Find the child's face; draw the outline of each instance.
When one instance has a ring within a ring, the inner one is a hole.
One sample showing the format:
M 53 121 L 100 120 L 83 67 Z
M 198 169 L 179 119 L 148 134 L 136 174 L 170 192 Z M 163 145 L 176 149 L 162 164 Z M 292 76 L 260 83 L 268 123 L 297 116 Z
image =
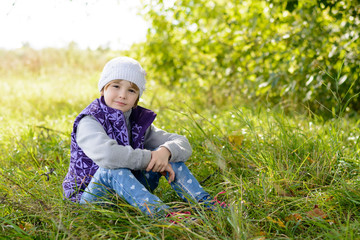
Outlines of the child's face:
M 127 112 L 128 111 L 133 107 L 134 107 L 137 102 L 139 95 L 139 90 L 134 87 L 132 83 L 128 81 L 124 80 L 114 80 L 107 84 L 104 89 L 103 93 L 106 105 L 112 108 L 120 110 L 123 112 Z

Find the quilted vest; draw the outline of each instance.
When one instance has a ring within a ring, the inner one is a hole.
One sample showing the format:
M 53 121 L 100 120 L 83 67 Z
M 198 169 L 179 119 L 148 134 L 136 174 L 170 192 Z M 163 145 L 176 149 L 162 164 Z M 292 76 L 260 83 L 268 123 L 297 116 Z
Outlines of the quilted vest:
M 131 144 L 125 118 L 122 111 L 108 107 L 105 103 L 103 96 L 99 99 L 96 99 L 79 114 L 74 121 L 73 130 L 71 134 L 71 154 L 68 172 L 63 182 L 64 197 L 75 202 L 80 200 L 83 192 L 89 183 L 99 166 L 92 161 L 82 150 L 78 145 L 76 141 L 76 133 L 77 127 L 81 119 L 85 116 L 90 115 L 93 117 L 103 126 L 109 137 L 117 141 L 119 145 L 131 145 L 134 149 L 139 148 L 144 149 L 145 132 L 155 119 L 156 114 L 152 111 L 139 106 L 133 109 L 129 118 L 131 125 Z

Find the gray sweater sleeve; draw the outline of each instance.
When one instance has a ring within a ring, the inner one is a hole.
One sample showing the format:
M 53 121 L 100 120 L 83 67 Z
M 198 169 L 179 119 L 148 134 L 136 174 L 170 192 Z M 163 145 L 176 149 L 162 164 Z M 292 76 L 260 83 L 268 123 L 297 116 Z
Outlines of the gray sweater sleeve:
M 184 136 L 172 133 L 167 132 L 157 128 L 155 126 L 151 125 L 147 132 L 145 136 L 145 145 L 144 143 L 146 149 L 155 149 L 161 147 L 166 147 L 171 153 L 170 162 L 185 162 L 190 157 L 192 153 L 192 149 L 188 139 Z
M 90 116 L 86 116 L 81 119 L 77 128 L 76 136 L 76 140 L 79 146 L 89 158 L 90 158 L 100 167 L 112 169 L 121 168 L 128 168 L 134 170 L 141 170 L 146 168 L 151 159 L 151 151 L 143 149 L 134 149 L 130 146 L 123 146 L 118 144 L 116 140 L 110 138 L 105 131 L 102 125 L 97 120 Z

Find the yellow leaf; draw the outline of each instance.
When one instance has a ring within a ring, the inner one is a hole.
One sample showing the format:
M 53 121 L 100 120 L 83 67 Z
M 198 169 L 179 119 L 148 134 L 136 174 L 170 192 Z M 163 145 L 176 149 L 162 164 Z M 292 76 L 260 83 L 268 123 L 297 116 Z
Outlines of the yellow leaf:
M 229 141 L 233 146 L 234 150 L 237 147 L 241 146 L 242 142 L 244 138 L 244 136 L 240 135 L 229 135 L 228 137 Z
M 285 228 L 286 227 L 284 223 L 283 224 L 283 220 L 282 222 L 278 217 L 277 220 L 275 220 L 269 216 L 267 216 L 267 218 L 269 221 L 277 224 L 281 227 Z
M 284 223 L 278 218 L 277 221 L 278 225 L 281 227 L 285 228 L 286 227 Z

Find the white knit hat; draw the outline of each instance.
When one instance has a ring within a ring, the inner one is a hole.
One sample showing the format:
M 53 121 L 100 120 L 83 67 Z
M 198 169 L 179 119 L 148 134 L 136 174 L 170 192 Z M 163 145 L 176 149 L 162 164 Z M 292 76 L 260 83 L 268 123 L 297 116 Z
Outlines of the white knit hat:
M 110 81 L 115 80 L 126 80 L 133 83 L 137 85 L 140 91 L 139 96 L 140 97 L 145 89 L 146 79 L 145 80 L 146 72 L 137 61 L 131 58 L 127 57 L 118 57 L 113 59 L 106 63 L 102 72 L 101 76 L 99 80 L 98 88 L 100 92 Z

